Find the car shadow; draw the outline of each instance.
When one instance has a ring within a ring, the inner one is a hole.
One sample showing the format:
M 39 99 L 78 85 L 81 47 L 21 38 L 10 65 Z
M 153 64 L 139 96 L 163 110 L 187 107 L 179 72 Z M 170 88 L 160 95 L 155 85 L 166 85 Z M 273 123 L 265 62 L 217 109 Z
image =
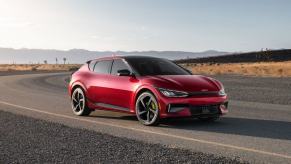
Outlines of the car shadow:
M 253 119 L 243 118 L 228 117 L 224 117 L 219 120 L 214 122 L 209 122 L 201 121 L 197 119 L 190 118 L 182 119 L 165 119 L 161 121 L 160 127 L 165 128 L 182 129 L 189 130 L 202 131 L 219 133 L 239 135 L 276 139 L 291 140 L 291 122 L 282 121 L 268 120 Z
M 172 118 L 164 119 L 160 120 L 159 128 L 180 129 L 192 131 L 200 131 L 220 133 L 238 135 L 257 137 L 276 139 L 291 140 L 291 122 L 271 120 L 252 119 L 244 118 L 228 117 L 224 117 L 219 120 L 213 122 L 209 122 L 201 121 L 197 119 L 193 118 Z M 117 114 L 111 113 L 100 114 L 96 113 L 86 117 L 102 118 L 111 119 L 132 121 L 138 123 L 136 116 L 132 115 L 123 114 L 115 113 Z
M 98 115 L 94 114 L 96 115 L 90 115 L 85 117 L 103 118 L 108 119 L 125 120 L 133 121 L 137 121 L 139 120 L 135 117 L 137 116 L 131 115 L 116 116 L 101 115 Z

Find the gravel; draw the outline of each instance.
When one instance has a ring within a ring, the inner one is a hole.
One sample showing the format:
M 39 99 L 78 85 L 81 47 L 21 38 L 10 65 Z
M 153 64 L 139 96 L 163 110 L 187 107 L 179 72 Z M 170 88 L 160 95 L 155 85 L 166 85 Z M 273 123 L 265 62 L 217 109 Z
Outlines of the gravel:
M 72 128 L 59 124 L 31 118 L 6 112 L 0 111 L 0 163 L 247 163 L 237 158 L 229 158 L 211 154 L 207 154 L 200 152 L 194 152 L 187 150 L 175 148 L 169 148 L 162 145 L 145 143 L 144 142 L 121 138 L 95 132 L 83 129 Z
M 291 105 L 291 78 L 285 78 L 263 77 L 240 76 L 237 75 L 218 75 L 213 77 L 219 80 L 224 84 L 226 91 L 229 96 L 230 100 L 238 100 L 243 101 L 258 102 L 276 104 Z

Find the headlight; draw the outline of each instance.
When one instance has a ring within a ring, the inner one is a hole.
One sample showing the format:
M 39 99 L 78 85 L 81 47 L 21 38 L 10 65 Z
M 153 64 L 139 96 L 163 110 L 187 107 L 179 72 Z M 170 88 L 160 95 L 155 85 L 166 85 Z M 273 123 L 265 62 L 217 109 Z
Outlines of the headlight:
M 171 90 L 162 88 L 158 88 L 158 89 L 164 96 L 169 97 L 187 97 L 188 95 L 188 93 L 187 92 L 179 91 Z
M 218 94 L 221 96 L 225 96 L 226 95 L 224 87 L 222 85 L 222 87 Z

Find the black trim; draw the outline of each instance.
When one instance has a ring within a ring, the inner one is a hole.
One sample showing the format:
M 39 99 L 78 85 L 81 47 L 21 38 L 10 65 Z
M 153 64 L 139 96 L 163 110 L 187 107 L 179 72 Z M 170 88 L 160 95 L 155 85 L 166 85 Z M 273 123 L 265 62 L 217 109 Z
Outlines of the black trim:
M 95 103 L 96 106 L 107 108 L 118 110 L 125 111 L 130 111 L 129 108 L 126 108 L 122 107 L 109 104 L 103 103 Z
M 217 105 L 190 105 L 190 111 L 192 116 L 195 115 L 213 114 L 220 114 L 220 104 L 215 104 Z
M 191 96 L 218 96 L 219 95 L 219 91 L 196 91 L 194 92 L 188 92 L 188 95 Z
M 189 105 L 187 104 L 169 104 L 167 108 L 168 112 L 169 113 L 173 113 L 178 112 L 186 108 L 189 108 Z
M 226 108 L 228 108 L 228 101 L 225 102 L 217 104 L 204 105 L 200 105 L 182 104 L 168 104 L 167 107 L 167 112 L 170 113 L 175 113 L 180 111 L 186 108 L 188 108 L 189 109 L 192 116 L 206 115 L 210 115 L 217 114 L 217 115 L 221 114 L 220 107 L 220 105 L 225 105 Z M 204 113 L 205 109 L 207 112 L 208 113 Z

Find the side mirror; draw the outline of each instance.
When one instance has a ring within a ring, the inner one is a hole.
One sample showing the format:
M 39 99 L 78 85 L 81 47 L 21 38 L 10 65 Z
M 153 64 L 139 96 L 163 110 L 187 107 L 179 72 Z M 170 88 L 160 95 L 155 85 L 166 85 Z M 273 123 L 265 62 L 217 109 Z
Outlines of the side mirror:
M 126 69 L 122 69 L 124 70 L 118 70 L 117 73 L 118 76 L 131 76 L 132 75 L 130 71 Z

